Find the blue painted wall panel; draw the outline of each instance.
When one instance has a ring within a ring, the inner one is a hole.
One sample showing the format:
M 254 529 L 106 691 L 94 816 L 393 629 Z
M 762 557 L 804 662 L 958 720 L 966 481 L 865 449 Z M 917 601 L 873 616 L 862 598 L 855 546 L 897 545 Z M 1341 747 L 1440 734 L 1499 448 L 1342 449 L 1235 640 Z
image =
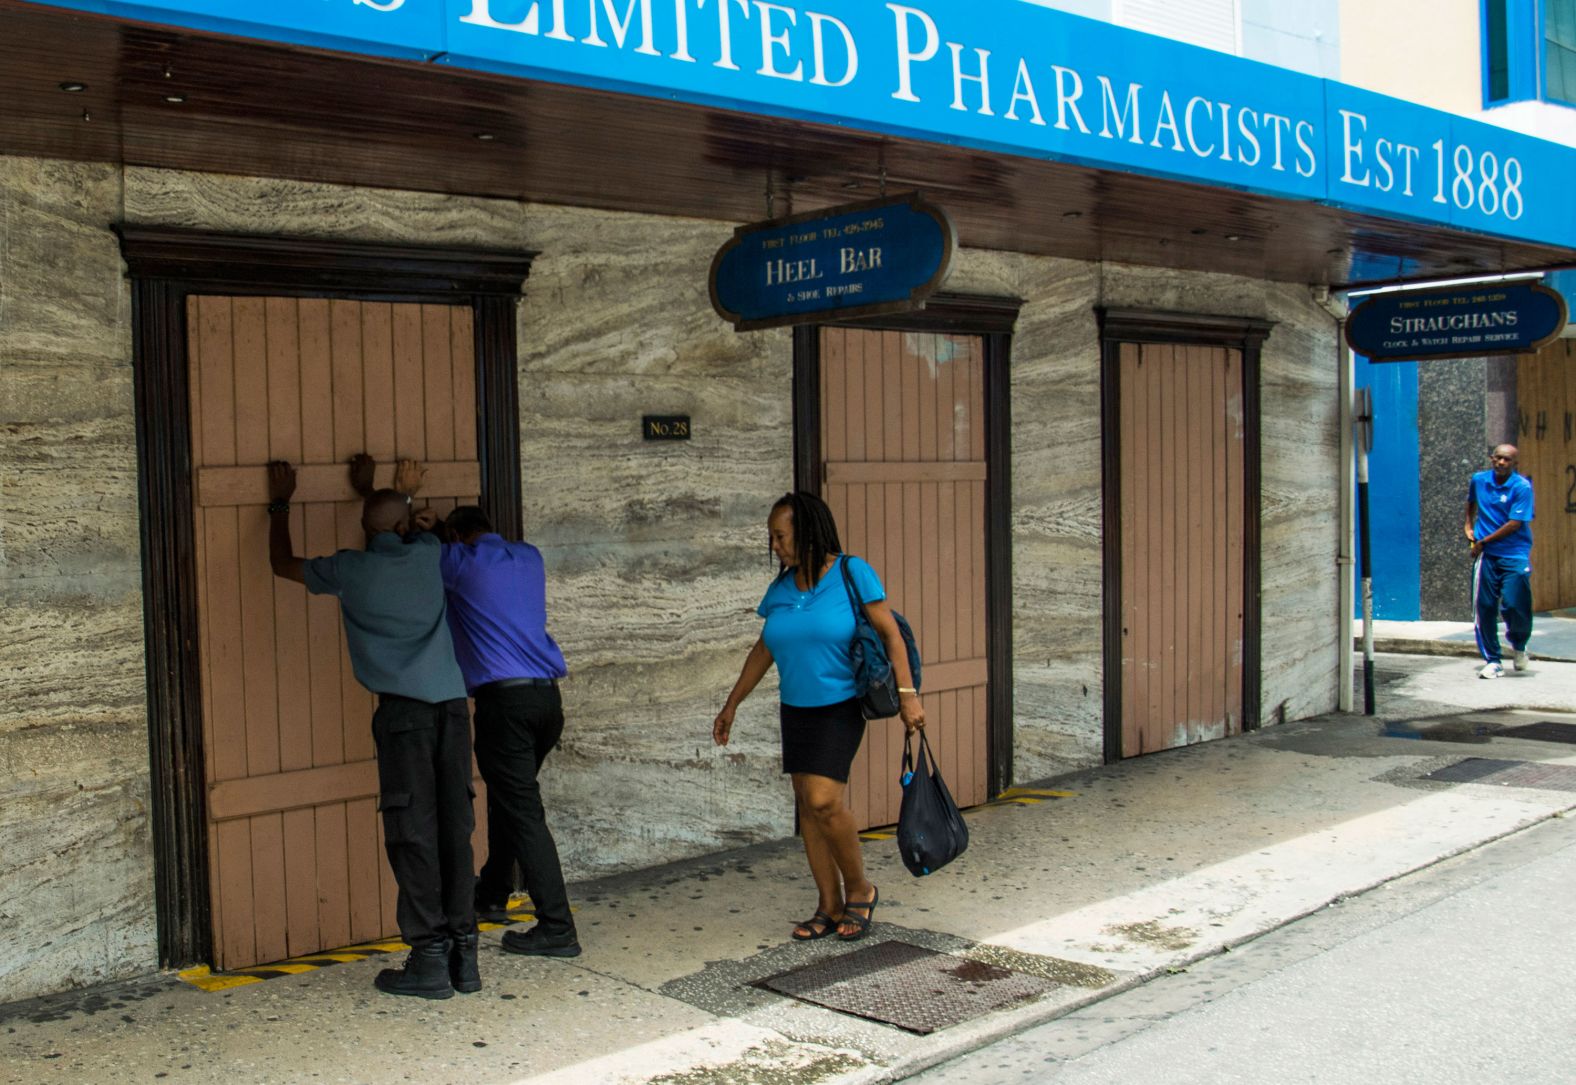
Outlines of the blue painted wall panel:
M 1373 445 L 1369 460 L 1369 487 L 1375 618 L 1414 621 L 1421 618 L 1420 485 L 1420 459 L 1418 417 L 1418 362 L 1400 362 L 1376 364 L 1359 355 L 1356 359 L 1356 385 L 1372 389 L 1375 420 Z M 1361 598 L 1357 599 L 1357 613 L 1361 612 Z

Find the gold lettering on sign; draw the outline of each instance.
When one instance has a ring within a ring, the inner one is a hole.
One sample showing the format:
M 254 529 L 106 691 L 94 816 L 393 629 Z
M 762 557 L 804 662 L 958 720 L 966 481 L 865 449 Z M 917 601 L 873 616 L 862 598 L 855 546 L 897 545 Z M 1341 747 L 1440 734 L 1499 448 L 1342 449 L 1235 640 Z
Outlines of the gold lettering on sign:
M 824 274 L 817 266 L 816 258 L 793 260 L 779 258 L 767 262 L 765 270 L 767 286 L 807 281 L 823 278 Z
M 874 270 L 882 267 L 882 247 L 874 246 L 864 250 L 848 247 L 840 248 L 840 273 L 845 274 Z

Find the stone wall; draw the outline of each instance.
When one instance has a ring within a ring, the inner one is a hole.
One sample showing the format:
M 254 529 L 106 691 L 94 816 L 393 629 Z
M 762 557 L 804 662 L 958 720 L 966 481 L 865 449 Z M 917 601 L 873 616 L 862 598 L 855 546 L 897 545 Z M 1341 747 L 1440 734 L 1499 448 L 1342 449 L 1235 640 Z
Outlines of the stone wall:
M 1471 570 L 1462 553 L 1461 526 L 1468 480 L 1474 472 L 1488 468 L 1488 454 L 1498 443 L 1520 443 L 1516 357 L 1490 357 L 1440 361 L 1418 365 L 1420 596 L 1422 620 L 1473 622 Z M 1543 509 L 1558 508 L 1545 499 Z
M 139 550 L 128 301 L 114 238 L 106 228 L 120 203 L 120 176 L 108 168 L 0 157 L 0 611 L 7 617 L 0 631 L 0 988 L 9 999 L 147 970 L 155 959 Z
M 1261 358 L 1263 655 L 1262 720 L 1267 724 L 1335 709 L 1338 650 L 1338 347 L 1335 323 L 1303 287 L 1215 275 L 971 251 L 960 254 L 949 290 L 1014 296 L 1025 300 L 1012 347 L 1015 776 L 1020 783 L 1100 762 L 1103 756 L 1102 553 L 1099 337 L 1095 306 L 1251 317 L 1275 322 Z
M 764 512 L 792 484 L 791 339 L 787 332 L 738 336 L 710 311 L 705 271 L 731 226 L 421 194 L 0 158 L 0 383 L 5 420 L 0 458 L 0 587 L 9 621 L 0 643 L 8 694 L 0 704 L 0 966 L 9 999 L 148 970 L 156 965 L 128 292 L 110 221 L 315 237 L 541 250 L 520 314 L 522 447 L 526 522 L 549 560 L 551 621 L 571 663 L 566 741 L 544 779 L 571 877 L 643 865 L 792 833 L 793 809 L 777 768 L 774 681 L 769 679 L 742 712 L 729 750 L 712 749 L 709 724 L 759 626 L 752 609 L 774 569 L 765 550 Z M 648 413 L 690 413 L 697 435 L 687 444 L 646 444 L 639 439 L 639 416 Z
M 350 239 L 538 250 L 519 316 L 524 521 L 548 559 L 550 624 L 570 660 L 565 741 L 543 780 L 570 877 L 657 863 L 792 833 L 791 796 L 779 777 L 773 677 L 744 706 L 728 750 L 711 747 L 709 725 L 759 627 L 752 610 L 772 572 L 763 520 L 770 502 L 792 484 L 791 337 L 786 331 L 737 335 L 710 311 L 705 272 L 729 225 L 413 193 L 0 158 L 0 376 L 5 444 L 0 450 L 0 596 L 10 619 L 0 641 L 8 695 L 0 701 L 0 973 L 12 998 L 151 969 L 155 956 L 128 293 L 109 221 Z M 1026 782 L 1101 759 L 1101 565 L 1098 304 L 1265 317 L 1279 322 L 1265 349 L 1265 714 L 1293 718 L 1332 707 L 1335 695 L 1335 352 L 1333 323 L 1296 287 L 1008 254 L 963 252 L 949 290 L 1023 298 L 1012 363 L 1016 778 Z M 642 413 L 690 414 L 695 436 L 687 443 L 642 443 Z

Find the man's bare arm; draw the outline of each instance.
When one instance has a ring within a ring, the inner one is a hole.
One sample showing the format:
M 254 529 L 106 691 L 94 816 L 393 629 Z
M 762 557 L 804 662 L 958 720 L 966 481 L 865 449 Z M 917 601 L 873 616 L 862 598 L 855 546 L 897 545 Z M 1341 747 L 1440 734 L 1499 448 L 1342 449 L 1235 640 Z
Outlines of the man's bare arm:
M 270 561 L 273 573 L 277 576 L 304 584 L 304 560 L 294 554 L 290 532 L 289 501 L 295 489 L 295 472 L 291 465 L 283 461 L 272 461 L 268 466 L 270 503 L 269 510 L 269 537 Z

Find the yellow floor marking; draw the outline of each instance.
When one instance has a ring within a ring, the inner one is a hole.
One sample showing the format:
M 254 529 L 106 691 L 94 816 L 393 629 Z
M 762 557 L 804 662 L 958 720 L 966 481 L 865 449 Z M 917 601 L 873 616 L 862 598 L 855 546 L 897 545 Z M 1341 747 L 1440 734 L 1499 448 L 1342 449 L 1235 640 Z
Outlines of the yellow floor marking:
M 966 815 L 977 809 L 1005 805 L 1030 806 L 1039 804 L 1048 799 L 1055 799 L 1075 797 L 1079 794 L 1073 791 L 1025 788 L 1009 788 L 1000 794 L 996 799 L 961 811 Z M 882 828 L 859 833 L 859 839 L 865 841 L 878 841 L 895 839 L 896 834 L 895 828 Z
M 531 912 L 508 912 L 509 922 L 478 921 L 478 927 L 479 931 L 488 931 L 504 929 L 515 924 L 535 919 L 535 914 Z
M 208 966 L 199 966 L 177 973 L 180 979 L 206 992 L 220 991 L 263 981 L 264 977 L 244 975 L 212 975 Z
M 299 974 L 318 970 L 322 966 L 315 964 L 308 964 L 281 962 L 280 963 L 264 964 L 251 966 L 237 971 L 242 974 L 254 974 L 260 972 L 264 972 L 288 974 Z
M 311 964 L 315 962 L 329 962 L 346 963 L 359 961 L 367 959 L 367 955 L 347 952 L 322 952 L 324 953 L 310 954 L 295 958 L 291 958 L 289 963 L 296 963 Z
M 368 942 L 333 950 L 303 955 L 280 962 L 258 964 L 232 972 L 215 974 L 206 965 L 194 967 L 177 973 L 181 980 L 203 991 L 219 991 L 259 982 L 282 974 L 295 975 L 313 971 L 337 963 L 348 963 L 365 960 L 369 955 L 398 953 L 409 949 L 409 945 L 398 939 Z M 477 925 L 480 931 L 496 930 L 535 919 L 528 896 L 521 894 L 510 898 L 507 923 L 482 922 Z

